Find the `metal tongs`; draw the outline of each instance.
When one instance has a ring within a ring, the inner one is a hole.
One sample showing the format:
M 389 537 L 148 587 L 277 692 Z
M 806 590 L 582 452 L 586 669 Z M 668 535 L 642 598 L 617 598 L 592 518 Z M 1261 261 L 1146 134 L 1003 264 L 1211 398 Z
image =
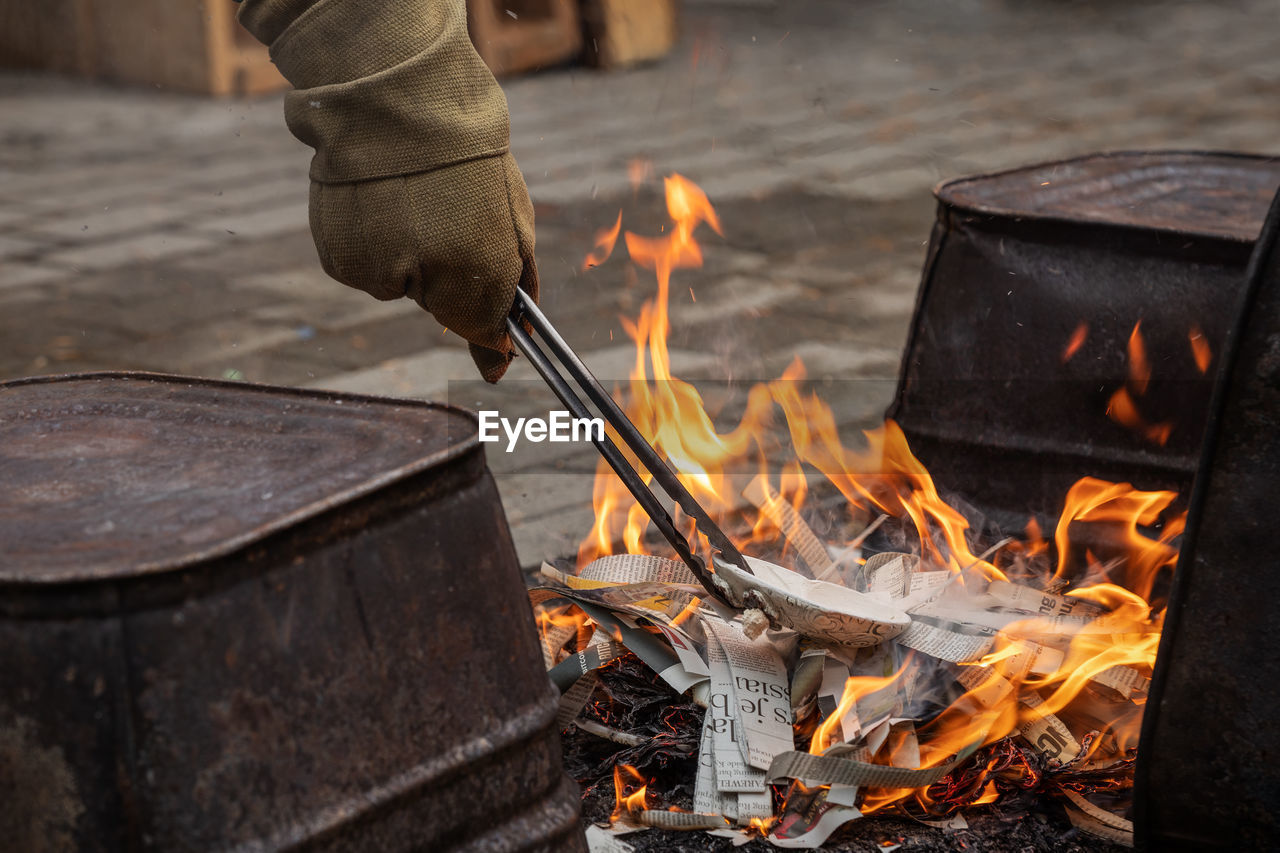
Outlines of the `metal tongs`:
M 718 553 L 717 559 L 731 564 L 749 575 L 753 574 L 742 554 L 685 487 L 555 328 L 527 293 L 517 289 L 517 297 L 507 321 L 507 330 L 516 347 L 523 353 L 566 408 L 577 418 L 591 417 L 590 411 L 579 393 L 583 392 L 671 499 L 689 516 Z M 709 594 L 725 605 L 737 609 L 727 586 L 710 571 L 696 552 L 696 544 L 685 539 L 662 504 L 610 437 L 606 434 L 593 442 L 605 460 L 616 473 L 661 533 Z M 535 331 L 578 389 L 566 378 L 525 328 L 526 323 Z

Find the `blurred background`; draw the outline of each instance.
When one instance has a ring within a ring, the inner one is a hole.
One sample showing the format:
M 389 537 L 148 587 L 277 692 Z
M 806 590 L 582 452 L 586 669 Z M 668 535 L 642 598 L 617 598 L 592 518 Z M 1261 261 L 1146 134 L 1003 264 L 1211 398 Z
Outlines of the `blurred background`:
M 718 212 L 724 233 L 698 232 L 707 256 L 702 269 L 677 271 L 672 287 L 672 359 L 677 375 L 732 384 L 776 378 L 798 353 L 815 383 L 841 383 L 830 399 L 846 429 L 875 425 L 891 395 L 933 215 L 931 188 L 940 180 L 1110 149 L 1169 148 L 1279 152 L 1280 56 L 1274 1 L 937 0 L 471 0 L 471 37 L 501 79 L 511 107 L 511 144 L 535 202 L 543 299 L 549 315 L 604 379 L 624 379 L 635 354 L 621 323 L 654 294 L 653 274 L 630 265 L 621 249 L 604 265 L 583 271 L 583 258 L 621 210 L 624 230 L 656 235 L 666 222 L 661 178 L 679 172 L 703 187 Z M 559 406 L 520 363 L 496 390 L 477 383 L 464 344 L 407 301 L 381 303 L 326 278 L 316 258 L 307 224 L 308 150 L 286 131 L 281 106 L 284 85 L 261 47 L 236 26 L 232 1 L 0 0 L 0 379 L 100 369 L 142 370 L 433 399 L 521 414 Z M 572 552 L 589 525 L 593 450 L 490 455 L 524 563 Z

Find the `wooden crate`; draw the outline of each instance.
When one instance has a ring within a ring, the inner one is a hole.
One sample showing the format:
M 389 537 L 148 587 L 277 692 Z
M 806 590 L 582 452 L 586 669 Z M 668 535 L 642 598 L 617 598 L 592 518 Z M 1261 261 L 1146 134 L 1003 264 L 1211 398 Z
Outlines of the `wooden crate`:
M 235 20 L 236 3 L 223 0 L 0 0 L 0 66 L 42 69 L 179 91 L 219 95 L 260 93 L 289 88 L 266 52 Z M 623 67 L 665 56 L 677 39 L 678 0 L 467 0 L 469 31 L 478 52 L 495 74 L 505 75 L 552 66 L 584 57 L 588 63 L 607 68 Z M 584 44 L 584 23 L 589 37 Z
M 0 67 L 41 69 L 66 73 L 84 74 L 90 63 L 84 34 L 91 28 L 91 6 L 89 0 L 45 0 L 38 2 L 23 0 L 0 0 Z
M 494 74 L 500 76 L 560 64 L 578 57 L 582 44 L 581 24 L 576 0 L 467 0 L 469 34 L 478 52 Z
M 271 62 L 266 49 L 235 21 L 237 5 L 227 0 L 40 0 L 0 0 L 0 64 L 73 73 L 84 76 L 187 92 L 219 95 L 260 93 L 289 87 Z
M 583 18 L 588 40 L 584 48 L 584 57 L 588 63 L 605 68 L 620 68 L 658 59 L 667 54 L 675 44 L 678 32 L 678 0 L 581 0 Z

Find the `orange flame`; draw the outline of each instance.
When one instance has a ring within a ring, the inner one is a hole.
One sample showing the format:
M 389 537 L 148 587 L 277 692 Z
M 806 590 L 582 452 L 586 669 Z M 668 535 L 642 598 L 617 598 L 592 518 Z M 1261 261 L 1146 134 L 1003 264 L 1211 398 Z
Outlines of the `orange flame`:
M 1151 369 L 1146 357 L 1145 343 L 1140 331 L 1141 321 L 1137 321 L 1134 326 L 1128 341 L 1129 375 L 1129 382 L 1138 396 L 1145 394 L 1150 378 Z
M 664 179 L 667 210 L 674 224 L 662 237 L 644 237 L 626 231 L 625 242 L 633 262 L 655 272 L 658 287 L 655 298 L 645 303 L 635 321 L 623 319 L 622 326 L 637 346 L 624 409 L 646 439 L 659 451 L 702 505 L 718 519 L 734 518 L 744 507 L 730 475 L 755 452 L 764 466 L 767 451 L 775 459 L 777 450 L 769 429 L 776 405 L 785 417 L 794 459 L 784 463 L 793 474 L 782 482 L 781 495 L 792 501 L 804 482 L 800 464 L 811 466 L 840 490 L 852 506 L 909 518 L 918 531 L 926 559 L 955 570 L 973 566 L 988 577 L 1003 578 L 1003 573 L 973 553 L 967 540 L 968 521 L 940 497 L 929 473 L 911 454 L 902 430 L 893 422 L 864 434 L 866 447 L 856 451 L 843 446 L 832 410 L 815 395 L 803 395 L 798 387 L 805 377 L 804 365 L 797 358 L 777 380 L 752 387 L 741 422 L 727 432 L 718 432 L 698 390 L 673 376 L 668 348 L 670 279 L 675 269 L 700 266 L 703 254 L 694 234 L 701 223 L 722 234 L 720 220 L 702 189 L 678 174 Z M 599 464 L 594 497 L 595 525 L 579 549 L 579 565 L 613 551 L 619 542 L 630 553 L 643 552 L 647 517 L 603 462 Z M 738 540 L 744 548 L 777 534 L 756 515 L 748 519 L 753 534 Z
M 1168 521 L 1156 539 L 1151 539 L 1138 530 L 1139 526 L 1152 527 L 1176 498 L 1176 493 L 1167 491 L 1137 491 L 1127 484 L 1118 484 L 1087 477 L 1077 482 L 1068 492 L 1055 534 L 1058 557 L 1057 579 L 1064 579 L 1082 568 L 1072 548 L 1070 530 L 1073 522 L 1090 522 L 1108 525 L 1116 536 L 1112 543 L 1125 561 L 1126 588 L 1145 599 L 1149 596 L 1157 574 L 1163 568 L 1172 568 L 1179 552 L 1169 542 L 1182 532 L 1185 522 L 1185 512 Z
M 1087 337 L 1089 328 L 1087 323 L 1081 322 L 1073 332 L 1068 342 L 1061 355 L 1061 361 L 1065 363 L 1073 358 L 1085 342 Z
M 767 416 L 768 394 L 759 392 L 740 426 L 724 435 L 717 431 L 696 388 L 672 376 L 667 344 L 670 279 L 674 269 L 701 265 L 703 253 L 693 234 L 703 222 L 721 234 L 719 219 L 702 190 L 679 174 L 664 179 L 667 208 L 674 225 L 663 237 L 649 238 L 626 232 L 623 238 L 633 262 L 656 272 L 658 295 L 645 303 L 635 321 L 622 319 L 623 328 L 636 344 L 636 357 L 628 388 L 630 395 L 623 408 L 644 436 L 668 460 L 686 486 L 709 509 L 728 512 L 738 501 L 724 470 L 730 463 L 747 458 Z M 628 552 L 640 552 L 648 518 L 603 463 L 599 465 L 593 502 L 597 519 L 592 534 L 579 549 L 579 564 L 611 551 L 620 537 Z
M 614 766 L 613 779 L 615 790 L 615 806 L 610 818 L 611 824 L 625 817 L 637 815 L 646 809 L 647 779 L 633 766 L 622 764 Z
M 1036 557 L 1047 552 L 1049 543 L 1044 539 L 1041 528 L 1037 520 L 1033 517 L 1028 520 L 1025 529 L 1026 544 L 1024 552 L 1028 558 Z
M 1206 374 L 1212 361 L 1212 350 L 1205 335 L 1198 324 L 1193 324 L 1189 333 L 1189 342 L 1197 368 L 1201 374 Z
M 1149 441 L 1161 446 L 1166 444 L 1174 427 L 1172 422 L 1150 423 L 1140 414 L 1134 397 L 1144 395 L 1150 382 L 1151 370 L 1146 353 L 1145 343 L 1140 331 L 1141 320 L 1134 324 L 1128 343 L 1128 377 L 1125 384 L 1114 392 L 1108 402 L 1106 410 L 1107 416 L 1117 423 L 1136 432 Z
M 670 283 L 674 270 L 701 265 L 703 254 L 694 234 L 702 223 L 721 234 L 720 221 L 702 190 L 677 174 L 664 180 L 671 227 L 655 238 L 624 234 L 632 262 L 655 273 L 658 293 L 622 325 L 637 347 L 623 406 L 637 428 L 744 551 L 782 538 L 766 510 L 784 498 L 798 511 L 819 475 L 843 495 L 850 508 L 893 516 L 915 527 L 924 572 L 944 568 L 961 575 L 956 584 L 1009 580 L 997 563 L 975 555 L 967 519 L 943 499 L 931 475 L 911 452 L 902 429 L 892 421 L 865 433 L 856 448 L 843 444 L 831 406 L 802 388 L 805 366 L 796 358 L 778 379 L 751 387 L 740 420 L 725 432 L 718 429 L 698 390 L 673 375 L 668 347 Z M 1055 716 L 1089 704 L 1097 692 L 1149 678 L 1163 617 L 1150 603 L 1163 575 L 1173 567 L 1186 514 L 1173 511 L 1177 495 L 1084 477 L 1071 488 L 1050 539 L 1033 520 L 1027 527 L 1027 541 L 999 556 L 999 565 L 1025 572 L 1029 561 L 1040 561 L 1046 611 L 1004 625 L 964 683 L 969 686 L 927 724 L 887 739 L 870 761 L 885 764 L 909 762 L 924 768 L 941 766 L 959 755 L 1031 727 L 1042 741 L 1066 740 L 1069 728 Z M 623 545 L 629 552 L 645 552 L 646 516 L 602 461 L 592 497 L 597 519 L 578 553 L 583 563 Z M 1148 388 L 1152 370 L 1138 322 L 1128 339 L 1128 379 L 1112 396 L 1107 414 L 1153 441 L 1167 441 L 1172 424 L 1147 424 L 1134 403 Z M 858 700 L 880 689 L 908 696 L 921 669 L 910 658 L 889 678 L 850 677 L 835 711 L 819 723 L 810 740 L 809 750 L 817 755 L 831 748 L 838 722 Z M 1130 715 L 1107 721 L 1110 749 L 1135 744 L 1142 705 L 1134 698 Z M 643 793 L 622 793 L 645 782 L 633 767 L 614 770 L 619 803 L 615 816 L 643 807 Z M 920 789 L 867 790 L 860 809 L 867 813 L 912 796 L 928 808 L 928 796 Z M 764 475 L 769 487 L 762 512 L 744 502 L 733 481 L 736 475 Z M 999 792 L 984 776 L 968 792 L 980 802 L 990 802 Z M 1082 348 L 1089 329 L 1081 323 L 1062 354 L 1065 362 Z M 777 412 L 782 413 L 788 445 L 781 448 L 772 428 Z M 1051 578 L 1046 565 L 1054 549 L 1058 563 Z M 1102 739 L 1087 740 L 1091 750 L 1101 749 Z
M 1170 421 L 1152 424 L 1147 422 L 1138 411 L 1134 400 L 1127 388 L 1122 386 L 1113 394 L 1108 403 L 1106 413 L 1113 421 L 1138 433 L 1148 440 L 1163 447 L 1172 433 L 1173 425 Z
M 597 232 L 595 239 L 595 248 L 587 254 L 581 267 L 582 272 L 604 263 L 611 255 L 621 228 L 622 213 L 620 209 L 617 219 L 613 227 L 602 229 Z
M 903 674 L 905 666 L 893 674 L 885 677 L 865 676 L 853 676 L 846 680 L 839 703 L 833 712 L 822 721 L 812 736 L 809 752 L 815 755 L 822 755 L 832 744 L 832 734 L 841 720 L 857 702 L 894 685 Z
M 540 609 L 536 615 L 537 624 L 544 641 L 552 634 L 569 630 L 576 634 L 589 620 L 586 614 L 578 608 L 571 605 L 564 605 L 557 607 Z

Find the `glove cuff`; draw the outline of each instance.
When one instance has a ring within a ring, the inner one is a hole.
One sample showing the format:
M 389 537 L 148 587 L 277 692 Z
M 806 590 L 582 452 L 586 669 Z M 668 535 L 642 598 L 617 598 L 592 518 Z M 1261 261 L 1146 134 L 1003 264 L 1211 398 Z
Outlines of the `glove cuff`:
M 466 161 L 500 155 L 508 150 L 509 120 L 505 96 L 472 45 L 467 32 L 465 4 L 462 0 L 384 0 L 373 3 L 350 0 L 320 0 L 296 18 L 269 46 L 273 60 L 297 90 L 285 96 L 285 118 L 293 134 L 316 151 L 311 168 L 311 179 L 326 183 L 360 181 L 419 173 Z

